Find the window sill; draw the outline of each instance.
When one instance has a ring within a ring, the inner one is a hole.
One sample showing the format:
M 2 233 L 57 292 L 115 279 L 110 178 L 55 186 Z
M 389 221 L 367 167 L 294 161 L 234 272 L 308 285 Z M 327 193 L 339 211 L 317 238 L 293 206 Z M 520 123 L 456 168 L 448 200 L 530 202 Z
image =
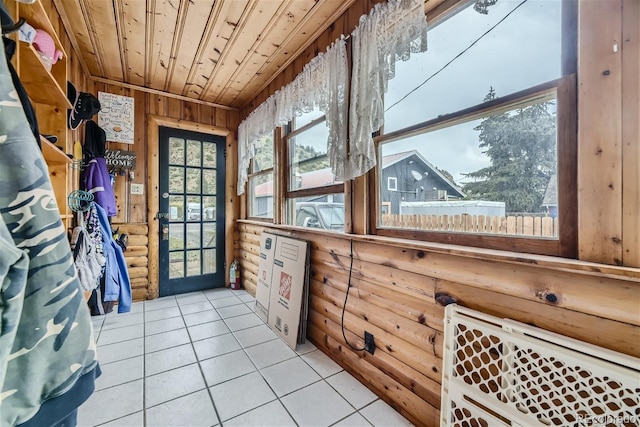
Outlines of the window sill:
M 301 238 L 300 233 L 343 239 L 376 244 L 381 244 L 409 249 L 419 252 L 437 253 L 492 262 L 510 263 L 516 265 L 534 266 L 554 270 L 583 274 L 591 276 L 606 277 L 613 279 L 634 279 L 640 283 L 640 268 L 620 267 L 546 255 L 540 255 L 507 251 L 494 249 L 488 249 L 441 243 L 418 241 L 393 237 L 370 235 L 360 235 L 341 233 L 318 229 L 312 229 L 288 225 L 272 224 L 254 220 L 244 220 L 238 219 L 237 223 L 267 227 L 280 232 L 284 235 Z

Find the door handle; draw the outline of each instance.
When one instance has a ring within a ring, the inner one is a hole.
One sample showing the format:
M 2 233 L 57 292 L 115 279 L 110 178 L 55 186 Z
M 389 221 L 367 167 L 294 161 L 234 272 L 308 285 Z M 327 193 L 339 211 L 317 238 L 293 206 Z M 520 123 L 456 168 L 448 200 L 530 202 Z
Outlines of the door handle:
M 160 239 L 164 241 L 169 240 L 169 225 L 165 224 L 160 226 Z
M 154 219 L 165 219 L 169 218 L 169 213 L 162 212 L 158 212 L 155 217 Z

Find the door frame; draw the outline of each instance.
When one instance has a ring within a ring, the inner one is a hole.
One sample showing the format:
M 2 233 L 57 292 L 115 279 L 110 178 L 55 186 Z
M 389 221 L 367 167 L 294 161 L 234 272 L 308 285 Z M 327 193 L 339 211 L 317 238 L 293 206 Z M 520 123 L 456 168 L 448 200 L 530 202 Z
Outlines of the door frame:
M 234 131 L 221 127 L 154 115 L 148 115 L 147 132 L 148 141 L 147 164 L 147 207 L 148 229 L 148 281 L 148 299 L 156 299 L 159 295 L 159 222 L 155 218 L 159 208 L 159 127 L 166 127 L 197 132 L 225 137 L 226 156 L 225 161 L 225 228 L 225 286 L 229 288 L 229 269 L 234 257 L 234 223 L 239 214 L 240 206 L 239 199 L 236 195 L 237 175 L 237 145 Z

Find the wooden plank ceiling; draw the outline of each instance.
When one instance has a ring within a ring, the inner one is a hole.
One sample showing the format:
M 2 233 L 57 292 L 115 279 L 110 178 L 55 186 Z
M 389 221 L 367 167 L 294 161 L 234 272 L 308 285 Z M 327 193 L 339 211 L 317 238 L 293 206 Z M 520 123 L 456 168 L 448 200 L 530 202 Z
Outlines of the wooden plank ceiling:
M 235 108 L 243 107 L 272 80 L 281 68 L 287 65 L 355 1 L 353 0 L 54 0 L 83 68 L 92 77 L 147 88 Z

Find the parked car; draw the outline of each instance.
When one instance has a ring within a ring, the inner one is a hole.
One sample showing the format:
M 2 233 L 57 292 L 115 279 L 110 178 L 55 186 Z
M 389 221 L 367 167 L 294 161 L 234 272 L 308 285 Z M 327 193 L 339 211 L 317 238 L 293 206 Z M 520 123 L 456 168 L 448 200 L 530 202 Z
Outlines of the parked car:
M 344 208 L 344 204 L 340 203 L 322 202 L 298 202 L 296 205 L 296 225 L 304 227 L 317 228 L 340 231 L 344 230 L 345 219 Z

